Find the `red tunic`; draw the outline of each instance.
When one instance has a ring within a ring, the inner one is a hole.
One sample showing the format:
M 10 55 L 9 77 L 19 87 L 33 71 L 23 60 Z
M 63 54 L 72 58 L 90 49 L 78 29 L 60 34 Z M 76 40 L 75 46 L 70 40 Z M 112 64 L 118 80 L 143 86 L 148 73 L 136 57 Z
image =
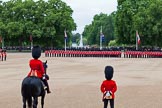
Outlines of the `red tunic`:
M 112 99 L 116 98 L 115 97 L 114 93 L 116 92 L 117 88 L 116 82 L 112 80 L 104 80 L 101 85 L 100 89 L 103 94 L 107 91 L 111 91 L 112 95 Z
M 32 72 L 36 72 L 38 78 L 42 78 L 42 77 L 44 73 L 44 69 L 42 61 L 36 59 L 32 59 L 29 61 L 29 65 L 31 69 L 31 70 L 28 75 L 29 76 L 30 76 L 34 73 Z
M 5 57 L 7 55 L 6 52 L 2 52 L 3 57 Z

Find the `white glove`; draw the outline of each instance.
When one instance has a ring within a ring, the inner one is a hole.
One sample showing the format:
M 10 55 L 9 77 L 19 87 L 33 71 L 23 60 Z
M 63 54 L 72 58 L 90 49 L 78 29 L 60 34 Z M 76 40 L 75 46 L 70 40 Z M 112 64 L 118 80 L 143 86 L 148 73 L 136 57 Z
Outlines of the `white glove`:
M 45 75 L 44 73 L 42 79 L 45 80 L 46 78 L 45 79 Z
M 108 90 L 105 96 L 110 96 L 111 95 L 109 91 Z

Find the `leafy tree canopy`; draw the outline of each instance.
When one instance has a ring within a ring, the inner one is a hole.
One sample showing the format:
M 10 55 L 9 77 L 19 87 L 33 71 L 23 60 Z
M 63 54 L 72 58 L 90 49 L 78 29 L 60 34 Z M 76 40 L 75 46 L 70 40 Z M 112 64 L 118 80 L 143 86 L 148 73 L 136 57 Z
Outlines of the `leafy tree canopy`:
M 45 46 L 49 46 L 49 44 L 56 47 L 60 46 L 60 47 L 64 45 L 64 40 L 63 42 L 64 36 L 64 31 L 66 28 L 69 38 L 71 37 L 71 31 L 75 30 L 76 28 L 76 24 L 73 19 L 72 16 L 73 10 L 65 3 L 60 0 L 48 0 L 47 2 L 42 0 L 37 1 L 31 0 L 11 0 L 7 2 L 0 2 L 0 34 L 5 40 L 6 45 L 10 45 L 10 46 L 14 45 L 18 45 L 22 46 L 23 42 L 30 44 L 29 37 L 32 36 L 35 44 L 41 44 Z

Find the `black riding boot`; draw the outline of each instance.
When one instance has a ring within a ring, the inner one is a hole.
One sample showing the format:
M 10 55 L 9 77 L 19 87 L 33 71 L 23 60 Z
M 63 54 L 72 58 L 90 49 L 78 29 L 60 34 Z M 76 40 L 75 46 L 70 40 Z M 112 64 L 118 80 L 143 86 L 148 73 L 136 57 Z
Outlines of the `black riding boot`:
M 49 86 L 47 80 L 45 80 L 43 81 L 45 85 L 47 88 L 46 87 L 47 93 L 51 93 L 50 88 L 49 90 Z

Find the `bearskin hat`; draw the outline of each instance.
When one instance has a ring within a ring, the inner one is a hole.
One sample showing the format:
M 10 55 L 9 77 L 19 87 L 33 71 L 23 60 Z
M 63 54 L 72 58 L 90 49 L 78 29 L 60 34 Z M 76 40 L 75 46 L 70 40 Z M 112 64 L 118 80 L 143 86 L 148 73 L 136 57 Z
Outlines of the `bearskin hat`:
M 34 59 L 38 59 L 41 55 L 41 48 L 38 46 L 34 46 L 32 49 L 32 56 Z
M 105 77 L 107 80 L 111 80 L 113 77 L 114 70 L 112 66 L 106 66 L 105 69 Z

